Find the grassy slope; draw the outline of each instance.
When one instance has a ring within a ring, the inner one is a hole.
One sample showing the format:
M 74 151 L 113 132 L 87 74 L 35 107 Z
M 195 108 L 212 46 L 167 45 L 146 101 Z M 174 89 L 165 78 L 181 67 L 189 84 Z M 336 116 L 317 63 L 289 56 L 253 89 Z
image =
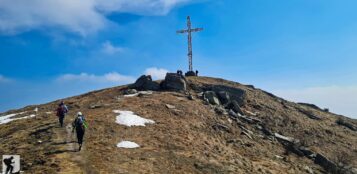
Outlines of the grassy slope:
M 30 173 L 41 173 L 70 172 L 97 173 L 101 172 L 118 173 L 305 173 L 304 167 L 308 166 L 318 173 L 323 172 L 322 168 L 306 158 L 286 153 L 285 149 L 279 142 L 269 139 L 253 125 L 245 124 L 246 128 L 254 132 L 253 140 L 242 134 L 238 125 L 226 116 L 216 114 L 211 106 L 207 105 L 200 99 L 188 100 L 184 94 L 172 92 L 156 92 L 151 96 L 123 98 L 122 93 L 123 86 L 93 92 L 79 96 L 64 99 L 70 108 L 70 112 L 66 120 L 67 125 L 73 120 L 75 112 L 80 111 L 86 115 L 90 126 L 86 133 L 84 149 L 80 152 L 73 151 L 77 146 L 73 141 L 75 137 L 64 128 L 58 128 L 55 113 L 45 113 L 56 109 L 56 102 L 35 106 L 30 106 L 10 113 L 32 111 L 35 107 L 39 107 L 39 114 L 34 118 L 14 121 L 0 126 L 0 154 L 20 154 L 22 158 L 22 166 Z M 221 85 L 244 89 L 247 93 L 246 104 L 242 109 L 255 113 L 273 131 L 284 135 L 306 140 L 313 150 L 323 154 L 332 159 L 339 153 L 347 152 L 353 159 L 357 159 L 357 133 L 334 123 L 339 116 L 306 106 L 293 103 L 270 95 L 263 91 L 225 80 L 205 77 L 191 77 L 188 81 L 196 86 Z M 124 127 L 115 123 L 114 109 L 130 110 L 143 117 L 152 119 L 157 123 L 144 127 Z M 137 149 L 120 149 L 115 146 L 121 140 L 129 140 L 138 143 L 142 147 Z M 213 125 L 219 123 L 229 127 L 230 132 L 221 131 L 212 129 Z M 299 110 L 308 110 L 323 119 L 321 120 L 311 119 Z M 91 104 L 105 104 L 102 108 L 88 109 Z M 170 104 L 176 106 L 177 111 L 166 108 L 164 104 Z M 190 91 L 195 96 L 197 92 Z

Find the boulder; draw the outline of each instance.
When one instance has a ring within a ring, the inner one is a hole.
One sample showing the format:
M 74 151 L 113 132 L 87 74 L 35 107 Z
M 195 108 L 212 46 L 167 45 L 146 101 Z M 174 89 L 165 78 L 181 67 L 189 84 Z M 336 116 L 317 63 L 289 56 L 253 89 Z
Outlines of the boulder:
M 208 91 L 204 92 L 204 98 L 206 101 L 207 99 L 209 103 L 213 105 L 220 105 L 220 102 L 214 91 Z
M 233 110 L 234 111 L 239 114 L 244 115 L 243 111 L 240 109 L 239 103 L 235 100 L 231 101 L 227 106 L 228 108 Z
M 230 97 L 228 92 L 224 91 L 219 91 L 217 94 L 222 104 L 226 104 L 230 102 Z
M 185 76 L 197 76 L 195 72 L 193 71 L 189 71 L 185 73 Z
M 165 77 L 165 79 L 161 84 L 161 86 L 163 89 L 177 91 L 186 91 L 187 85 L 186 80 L 182 75 L 175 73 L 167 73 Z
M 129 87 L 132 88 L 139 90 L 151 90 L 155 91 L 160 89 L 160 87 L 159 83 L 158 83 L 154 81 L 152 81 L 152 79 L 150 75 L 143 75 L 139 77 L 134 84 Z

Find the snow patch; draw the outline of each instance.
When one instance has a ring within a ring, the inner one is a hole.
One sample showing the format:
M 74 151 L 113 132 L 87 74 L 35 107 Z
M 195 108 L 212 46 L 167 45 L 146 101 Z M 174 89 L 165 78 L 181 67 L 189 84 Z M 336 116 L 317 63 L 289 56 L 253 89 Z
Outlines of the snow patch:
M 139 93 L 134 93 L 136 94 L 129 94 L 123 96 L 125 97 L 134 97 L 139 95 Z
M 17 120 L 29 118 L 35 117 L 36 115 L 34 114 L 27 116 L 16 118 L 11 118 L 17 115 L 23 114 L 26 112 L 21 112 L 19 113 L 15 113 L 3 116 L 0 116 L 0 124 L 5 124 L 15 120 Z
M 140 91 L 134 94 L 128 94 L 123 96 L 126 97 L 134 97 L 140 95 L 138 94 L 145 95 L 150 95 L 154 93 L 151 91 Z
M 118 143 L 117 146 L 117 147 L 122 148 L 136 148 L 140 147 L 137 143 L 129 141 L 122 141 Z
M 156 123 L 154 121 L 150 119 L 146 119 L 134 114 L 132 111 L 125 111 L 117 110 L 113 110 L 114 113 L 118 113 L 119 114 L 116 118 L 116 123 L 123 125 L 130 126 L 128 127 L 135 126 L 145 126 L 145 124 L 152 124 Z

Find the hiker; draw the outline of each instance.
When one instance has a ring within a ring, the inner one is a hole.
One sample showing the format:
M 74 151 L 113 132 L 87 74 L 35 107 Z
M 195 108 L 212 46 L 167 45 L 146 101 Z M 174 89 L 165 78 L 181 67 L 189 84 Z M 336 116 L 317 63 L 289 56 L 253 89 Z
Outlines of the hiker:
M 195 74 L 196 74 L 197 77 L 198 75 L 198 71 L 197 69 Z
M 86 121 L 85 118 L 81 112 L 79 112 L 78 111 L 77 116 L 72 124 L 73 128 L 72 131 L 73 133 L 75 129 L 76 131 L 79 146 L 79 150 L 77 151 L 80 151 L 83 143 L 84 133 L 85 135 L 85 130 L 87 127 Z
M 9 158 L 5 158 L 3 161 L 6 166 L 6 169 L 5 174 L 12 174 L 14 167 L 11 165 L 15 162 L 12 162 L 12 161 L 14 157 L 12 156 Z
M 63 124 L 64 118 L 68 112 L 68 108 L 67 107 L 64 103 L 62 100 L 57 109 L 57 113 L 56 115 L 58 116 L 59 120 L 60 126 L 63 127 Z

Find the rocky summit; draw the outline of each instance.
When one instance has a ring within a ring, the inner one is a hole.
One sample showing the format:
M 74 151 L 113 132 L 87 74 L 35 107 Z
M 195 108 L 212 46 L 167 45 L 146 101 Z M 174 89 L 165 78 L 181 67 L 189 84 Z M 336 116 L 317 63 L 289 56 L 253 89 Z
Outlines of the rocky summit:
M 133 84 L 95 91 L 45 104 L 28 106 L 17 110 L 13 110 L 0 114 L 0 155 L 16 154 L 21 156 L 21 170 L 27 173 L 177 173 L 280 173 L 357 173 L 357 120 L 335 114 L 311 104 L 290 102 L 255 87 L 221 79 L 195 76 L 185 77 L 181 75 L 169 73 L 163 81 L 153 81 L 150 76 L 142 76 Z M 78 110 L 84 114 L 88 122 L 82 150 L 78 152 L 75 135 L 71 130 L 72 123 Z M 65 127 L 59 127 L 55 111 L 58 103 L 63 100 L 70 110 L 65 119 Z

